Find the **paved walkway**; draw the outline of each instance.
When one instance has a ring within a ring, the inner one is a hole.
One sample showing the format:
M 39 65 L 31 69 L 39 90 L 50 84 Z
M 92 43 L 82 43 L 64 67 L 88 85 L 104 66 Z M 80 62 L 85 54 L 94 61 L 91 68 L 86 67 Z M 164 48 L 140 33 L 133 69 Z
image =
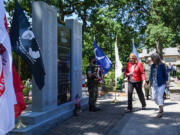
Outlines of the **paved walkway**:
M 145 110 L 141 110 L 136 107 L 140 107 L 140 105 L 139 101 L 136 100 L 134 103 L 135 108 L 135 112 L 134 112 L 130 114 L 126 114 L 116 125 L 108 134 L 109 135 L 180 135 L 180 102 L 178 102 L 172 101 L 168 99 L 169 100 L 165 100 L 165 106 L 164 110 L 165 112 L 163 117 L 161 118 L 156 118 L 157 112 L 158 110 L 156 105 L 153 101 L 149 100 L 147 102 L 147 109 Z
M 46 135 L 180 135 L 180 102 L 178 102 L 167 100 L 165 101 L 166 105 L 164 110 L 165 112 L 164 117 L 159 119 L 155 118 L 157 111 L 157 107 L 152 100 L 147 100 L 147 110 L 141 110 L 140 108 L 141 106 L 139 102 L 136 97 L 133 103 L 134 107 L 134 112 L 130 114 L 124 114 L 124 110 L 126 107 L 126 96 L 118 96 L 118 102 L 115 103 L 113 102 L 114 98 L 111 94 L 99 99 L 98 105 L 102 108 L 102 111 L 96 112 L 97 113 L 87 111 L 83 112 L 79 117 L 73 117 L 59 125 L 58 125 L 48 132 Z
M 98 105 L 102 110 L 98 112 L 92 112 L 86 111 L 81 113 L 80 116 L 76 117 L 75 116 L 69 119 L 48 132 L 46 135 L 104 135 L 108 133 L 119 121 L 123 116 L 124 112 L 124 108 L 122 106 L 127 103 L 123 102 L 114 103 L 112 102 L 113 98 L 112 95 L 106 95 L 106 96 L 98 100 Z

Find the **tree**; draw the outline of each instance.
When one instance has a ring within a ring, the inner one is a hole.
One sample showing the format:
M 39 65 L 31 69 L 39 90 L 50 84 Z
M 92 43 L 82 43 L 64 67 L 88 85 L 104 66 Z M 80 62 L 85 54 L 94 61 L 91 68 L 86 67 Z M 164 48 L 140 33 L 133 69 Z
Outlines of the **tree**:
M 83 21 L 83 72 L 88 63 L 88 58 L 90 55 L 94 55 L 94 48 L 93 44 L 94 36 L 96 41 L 110 59 L 114 62 L 114 45 L 115 39 L 117 36 L 120 59 L 125 64 L 128 60 L 129 55 L 132 50 L 132 40 L 134 37 L 136 47 L 139 52 L 144 48 L 156 48 L 157 52 L 162 56 L 162 49 L 165 47 L 177 46 L 175 45 L 180 42 L 180 23 L 179 25 L 180 17 L 179 13 L 180 11 L 180 4 L 179 0 L 133 0 L 111 1 L 85 0 L 41 0 L 47 3 L 54 6 L 58 9 L 58 13 L 57 17 L 59 23 L 64 24 L 64 18 L 69 15 L 76 14 L 79 20 Z M 31 18 L 31 8 L 32 0 L 18 0 L 22 8 L 25 10 L 27 15 Z M 8 0 L 6 8 L 9 14 L 11 18 L 13 13 L 14 7 L 14 0 Z
M 147 22 L 146 33 L 145 31 L 146 37 L 146 45 L 148 45 L 147 48 L 156 48 L 157 52 L 160 54 L 161 58 L 163 58 L 163 54 L 162 49 L 166 47 L 175 46 L 179 41 L 179 29 L 178 31 L 179 23 L 176 21 L 180 19 L 178 15 L 177 17 L 177 11 L 179 11 L 180 9 L 177 5 L 179 5 L 179 3 L 177 0 L 171 1 L 173 0 L 153 0 L 150 4 L 149 16 L 146 21 Z
M 159 53 L 161 58 L 163 59 L 163 54 L 162 50 L 163 48 L 171 46 L 173 44 L 175 35 L 172 30 L 172 29 L 167 27 L 162 24 L 154 25 L 155 24 L 150 24 L 147 26 L 146 33 L 146 42 L 147 42 L 149 46 L 147 47 L 151 48 L 149 47 L 154 47 L 155 45 L 157 52 L 158 53 Z

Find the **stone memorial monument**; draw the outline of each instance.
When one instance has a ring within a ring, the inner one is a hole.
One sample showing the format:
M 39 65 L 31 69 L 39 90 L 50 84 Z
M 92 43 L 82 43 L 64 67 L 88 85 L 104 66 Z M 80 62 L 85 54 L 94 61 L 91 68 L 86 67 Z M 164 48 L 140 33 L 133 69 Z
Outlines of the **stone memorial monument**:
M 59 26 L 57 23 L 57 11 L 55 7 L 50 6 L 43 2 L 39 1 L 37 2 L 33 2 L 32 7 L 32 13 L 33 31 L 35 35 L 41 50 L 46 74 L 45 79 L 45 86 L 40 91 L 33 80 L 32 101 L 32 111 L 23 113 L 21 117 L 23 123 L 28 127 L 20 129 L 16 129 L 9 133 L 11 135 L 40 135 L 42 134 L 52 127 L 73 115 L 73 111 L 74 105 L 72 101 L 74 97 L 78 94 L 80 97 L 82 94 L 81 82 L 82 66 L 82 24 L 75 20 L 71 19 L 66 21 L 66 26 Z M 88 99 L 86 98 L 82 98 L 81 103 L 83 108 L 87 107 Z M 61 66 L 66 64 L 66 67 Z M 69 37 L 67 36 L 69 32 Z

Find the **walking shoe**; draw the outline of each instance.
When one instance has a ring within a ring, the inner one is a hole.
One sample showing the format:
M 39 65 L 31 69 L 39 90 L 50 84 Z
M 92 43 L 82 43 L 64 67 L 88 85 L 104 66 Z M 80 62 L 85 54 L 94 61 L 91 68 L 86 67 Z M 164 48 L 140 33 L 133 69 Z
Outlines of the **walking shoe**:
M 133 111 L 129 109 L 127 109 L 126 108 L 125 113 L 131 113 Z
M 94 108 L 98 111 L 102 110 L 100 108 L 96 107 Z
M 161 118 L 163 115 L 163 113 L 161 112 L 159 112 L 156 117 L 159 118 Z
M 142 110 L 145 110 L 146 108 L 146 106 L 144 106 L 143 105 Z
M 89 106 L 89 111 L 93 112 L 97 112 L 98 110 L 96 107 L 92 106 L 90 108 Z
M 89 108 L 89 111 L 92 112 L 96 112 L 98 111 L 94 108 Z

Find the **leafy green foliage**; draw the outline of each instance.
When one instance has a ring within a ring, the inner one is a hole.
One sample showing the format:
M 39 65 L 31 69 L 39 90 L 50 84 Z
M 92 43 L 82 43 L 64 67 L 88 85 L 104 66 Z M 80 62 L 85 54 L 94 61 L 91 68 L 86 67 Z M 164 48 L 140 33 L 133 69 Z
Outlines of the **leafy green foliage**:
M 121 75 L 117 80 L 117 84 L 116 89 L 118 90 L 122 90 L 123 86 L 124 79 L 124 75 Z
M 32 95 L 32 87 L 32 86 L 29 79 L 28 80 L 24 80 L 23 83 L 24 84 L 23 95 L 25 98 L 26 105 L 27 104 L 31 104 L 32 102 L 32 96 L 31 94 L 30 96 L 30 91 Z
M 25 80 L 30 79 L 32 78 L 32 74 L 29 66 L 22 58 L 15 53 L 13 51 L 13 62 L 21 79 L 21 80 Z
M 111 91 L 115 90 L 115 72 L 113 71 L 111 72 L 110 72 L 105 76 L 104 81 L 104 85 L 103 89 L 107 89 Z
M 114 66 L 115 62 L 114 45 L 116 38 L 119 51 L 120 59 L 123 64 L 124 69 L 128 60 L 130 52 L 132 52 L 132 39 L 134 39 L 137 50 L 141 52 L 143 48 L 156 48 L 157 52 L 162 56 L 162 48 L 168 47 L 175 46 L 180 43 L 180 4 L 179 0 L 125 0 L 117 1 L 81 0 L 41 0 L 47 3 L 54 6 L 58 9 L 58 13 L 57 17 L 59 23 L 64 24 L 64 20 L 65 16 L 69 16 L 73 14 L 77 15 L 79 20 L 81 20 L 83 24 L 83 62 L 82 60 L 83 66 L 82 68 L 84 73 L 86 68 L 89 64 L 88 60 L 89 56 L 94 55 L 94 47 L 93 42 L 94 38 L 100 47 L 110 59 L 113 63 L 113 66 L 111 70 L 105 78 L 106 85 L 109 85 L 108 82 L 114 83 Z M 19 60 L 15 55 L 15 64 L 18 68 L 18 71 L 22 73 L 21 77 L 25 78 L 29 77 L 29 72 L 22 60 Z M 31 9 L 32 0 L 18 0 L 21 6 L 26 12 L 30 19 L 32 7 Z M 14 0 L 9 0 L 6 4 L 6 8 L 9 14 L 11 20 L 13 14 L 14 8 Z M 23 74 L 25 71 L 28 75 Z M 111 81 L 106 81 L 111 78 Z
M 159 41 L 161 45 L 162 43 L 163 48 L 168 47 L 169 47 L 174 43 L 174 39 L 175 35 L 172 30 L 172 29 L 167 27 L 162 24 L 154 25 L 155 24 L 150 24 L 147 26 L 146 33 L 146 41 L 149 45 L 149 47 L 154 47 L 154 46 L 157 40 L 158 41 Z
M 158 53 L 162 56 L 162 49 L 166 47 L 172 46 L 176 46 L 180 39 L 179 34 L 179 23 L 176 21 L 180 19 L 180 17 L 177 13 L 177 11 L 180 11 L 180 2 L 177 0 L 171 1 L 173 0 L 153 0 L 150 2 L 149 11 L 149 15 L 146 19 L 146 40 L 146 44 L 145 44 L 147 48 L 156 48 Z

